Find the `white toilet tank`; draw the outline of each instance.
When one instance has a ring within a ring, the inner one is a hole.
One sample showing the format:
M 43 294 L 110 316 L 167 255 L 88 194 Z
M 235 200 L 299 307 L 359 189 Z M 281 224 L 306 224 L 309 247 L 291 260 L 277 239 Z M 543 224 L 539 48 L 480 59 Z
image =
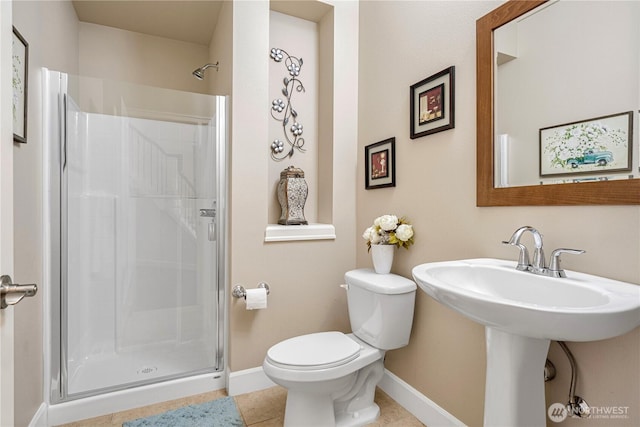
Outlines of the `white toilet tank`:
M 412 325 L 417 285 L 412 280 L 393 274 L 378 274 L 370 269 L 359 269 L 346 272 L 345 278 L 347 289 L 348 308 L 352 332 L 359 338 L 375 348 L 387 350 L 403 347 L 408 344 Z

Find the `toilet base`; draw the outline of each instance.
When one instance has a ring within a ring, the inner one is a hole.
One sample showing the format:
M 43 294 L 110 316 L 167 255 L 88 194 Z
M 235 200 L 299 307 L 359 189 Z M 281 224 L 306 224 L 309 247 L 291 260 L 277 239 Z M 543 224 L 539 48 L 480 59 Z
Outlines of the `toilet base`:
M 335 422 L 335 416 L 333 408 L 333 401 L 330 395 L 318 395 L 310 396 L 305 393 L 298 393 L 288 389 L 285 411 L 284 427 L 310 427 L 333 426 Z
M 331 426 L 340 427 L 358 427 L 367 425 L 376 421 L 381 413 L 378 405 L 372 402 L 369 406 L 354 412 L 348 412 L 334 413 L 334 402 L 330 396 L 316 395 L 311 398 L 307 394 L 296 393 L 289 390 L 286 403 L 284 425 L 286 427 L 327 427 Z
M 372 423 L 379 417 L 380 409 L 374 402 L 375 388 L 383 376 L 384 368 L 382 359 L 378 359 L 348 376 L 337 379 L 316 384 L 312 387 L 302 389 L 295 387 L 288 388 L 284 425 L 286 427 L 359 427 Z
M 380 414 L 380 409 L 377 404 L 374 403 L 370 406 L 352 414 L 347 413 L 337 414 L 335 419 L 336 427 L 358 427 L 373 423 L 377 420 Z

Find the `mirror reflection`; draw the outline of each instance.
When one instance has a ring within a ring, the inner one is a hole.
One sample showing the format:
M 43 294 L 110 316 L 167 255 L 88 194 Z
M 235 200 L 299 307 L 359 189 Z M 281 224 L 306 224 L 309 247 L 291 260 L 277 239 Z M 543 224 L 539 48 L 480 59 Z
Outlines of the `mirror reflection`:
M 493 63 L 495 83 L 494 102 L 494 187 L 507 187 L 580 182 L 595 180 L 615 180 L 639 177 L 638 109 L 640 105 L 640 25 L 640 2 L 583 2 L 558 1 L 547 3 L 495 30 Z

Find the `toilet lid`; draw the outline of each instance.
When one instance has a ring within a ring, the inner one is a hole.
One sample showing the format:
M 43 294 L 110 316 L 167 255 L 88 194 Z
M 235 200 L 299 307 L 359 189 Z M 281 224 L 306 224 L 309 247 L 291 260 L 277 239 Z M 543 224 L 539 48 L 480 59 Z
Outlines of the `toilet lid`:
M 287 339 L 271 347 L 267 353 L 267 358 L 270 363 L 284 368 L 298 370 L 305 370 L 335 367 L 349 362 L 357 358 L 362 347 L 343 333 L 334 331 L 310 334 Z

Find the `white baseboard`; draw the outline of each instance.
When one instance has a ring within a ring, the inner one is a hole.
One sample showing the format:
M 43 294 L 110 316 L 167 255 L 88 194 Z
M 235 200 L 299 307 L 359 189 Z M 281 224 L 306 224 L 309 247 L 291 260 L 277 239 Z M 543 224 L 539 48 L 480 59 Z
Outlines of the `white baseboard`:
M 417 418 L 424 424 L 430 427 L 461 427 L 466 425 L 404 381 L 389 371 L 385 369 L 385 373 L 378 387 L 382 390 L 394 400 Z
M 262 367 L 257 367 L 239 371 L 230 372 L 227 379 L 227 392 L 229 396 L 234 396 L 247 393 L 262 390 L 277 385 L 264 374 Z
M 47 406 L 43 401 L 39 407 L 29 424 L 28 427 L 48 427 L 47 410 Z

